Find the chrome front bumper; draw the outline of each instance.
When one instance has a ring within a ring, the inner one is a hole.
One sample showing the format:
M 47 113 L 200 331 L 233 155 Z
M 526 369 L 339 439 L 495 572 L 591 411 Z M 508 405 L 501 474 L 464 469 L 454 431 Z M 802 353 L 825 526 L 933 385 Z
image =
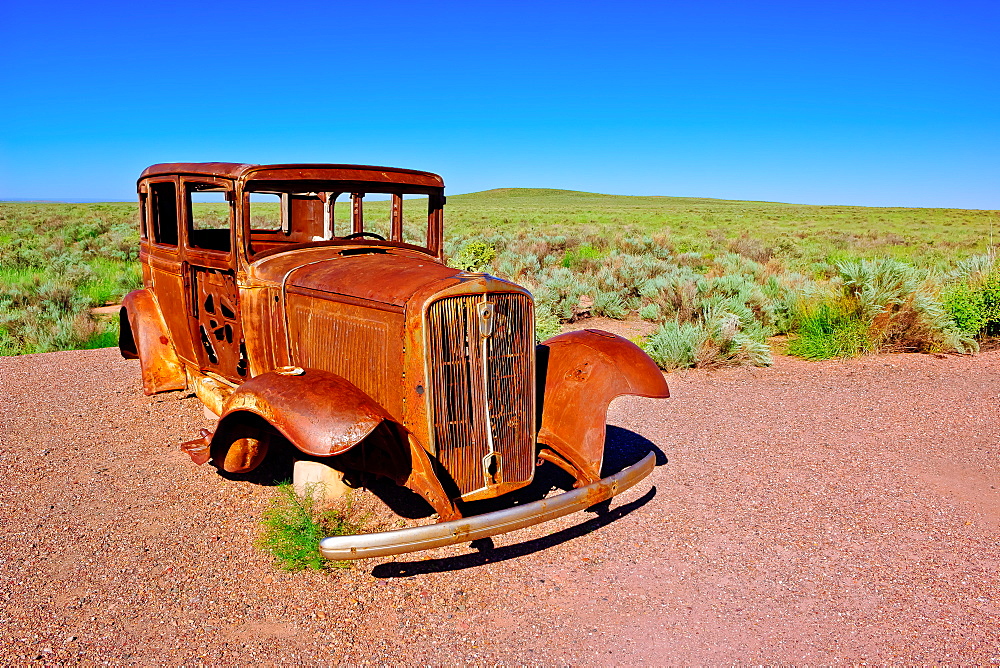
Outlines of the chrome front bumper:
M 595 483 L 552 497 L 526 504 L 484 514 L 441 523 L 377 533 L 327 537 L 320 541 L 320 552 L 327 559 L 346 560 L 386 556 L 424 550 L 489 537 L 554 519 L 600 503 L 635 485 L 651 473 L 655 466 L 655 454 L 651 452 L 639 462 Z

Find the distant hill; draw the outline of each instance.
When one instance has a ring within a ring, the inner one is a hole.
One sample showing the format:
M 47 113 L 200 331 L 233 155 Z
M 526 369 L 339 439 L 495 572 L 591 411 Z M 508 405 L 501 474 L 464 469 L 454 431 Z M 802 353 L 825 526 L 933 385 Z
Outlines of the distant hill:
M 458 195 L 449 195 L 449 202 L 457 201 L 463 203 L 494 203 L 530 201 L 534 203 L 552 203 L 558 205 L 568 205 L 581 204 L 589 202 L 607 204 L 630 205 L 646 205 L 660 207 L 671 204 L 735 204 L 746 203 L 735 200 L 723 200 L 719 199 L 664 196 L 645 196 L 617 195 L 558 189 L 534 188 L 499 188 Z M 778 203 L 760 202 L 772 204 Z

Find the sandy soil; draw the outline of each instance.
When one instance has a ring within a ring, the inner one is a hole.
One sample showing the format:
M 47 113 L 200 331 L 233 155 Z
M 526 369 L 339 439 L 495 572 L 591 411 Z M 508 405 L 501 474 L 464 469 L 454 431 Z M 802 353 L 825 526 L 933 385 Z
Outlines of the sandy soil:
M 666 401 L 620 398 L 609 412 L 610 461 L 621 465 L 657 448 L 663 456 L 651 478 L 616 499 L 606 515 L 579 514 L 496 538 L 494 549 L 478 553 L 467 545 L 363 563 L 334 573 L 280 573 L 253 544 L 261 511 L 275 494 L 271 485 L 222 478 L 211 466 L 197 467 L 176 447 L 205 423 L 198 400 L 179 393 L 142 397 L 136 363 L 120 359 L 114 349 L 0 358 L 0 557 L 0 661 L 5 664 L 104 663 L 149 665 L 267 663 L 577 664 L 754 663 L 835 664 L 869 662 L 1000 664 L 1000 420 L 1000 350 L 969 357 L 893 355 L 846 362 L 807 363 L 780 357 L 773 368 L 668 374 L 673 397 Z

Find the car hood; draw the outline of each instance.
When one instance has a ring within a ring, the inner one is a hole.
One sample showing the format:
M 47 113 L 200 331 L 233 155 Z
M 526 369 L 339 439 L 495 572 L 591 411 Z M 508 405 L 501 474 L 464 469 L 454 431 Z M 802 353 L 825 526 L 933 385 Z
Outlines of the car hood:
M 408 253 L 402 254 L 394 249 L 364 248 L 319 248 L 315 249 L 302 249 L 263 258 L 252 265 L 252 273 L 255 279 L 281 284 L 287 289 L 315 291 L 402 306 L 421 288 L 448 279 L 457 279 L 465 272 L 447 267 L 432 257 Z

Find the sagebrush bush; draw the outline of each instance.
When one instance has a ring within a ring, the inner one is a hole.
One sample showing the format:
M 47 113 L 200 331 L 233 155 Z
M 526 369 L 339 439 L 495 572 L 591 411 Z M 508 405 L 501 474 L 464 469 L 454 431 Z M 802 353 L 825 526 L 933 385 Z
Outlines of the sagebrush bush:
M 523 282 L 533 292 L 536 302 L 543 305 L 563 322 L 572 322 L 581 311 L 580 300 L 587 293 L 593 291 L 593 287 L 584 278 L 561 266 L 561 264 L 541 271 L 532 279 Z
M 649 303 L 639 309 L 639 314 L 642 319 L 650 321 L 659 321 L 661 318 L 661 311 L 660 306 L 656 303 Z
M 740 365 L 769 366 L 772 362 L 772 355 L 768 344 L 756 335 L 743 330 L 739 316 L 718 307 L 708 306 L 699 321 L 685 322 L 675 320 L 664 322 L 658 330 L 644 341 L 642 347 L 659 366 L 664 369 Z
M 593 305 L 590 310 L 593 315 L 606 317 L 614 319 L 622 320 L 626 318 L 629 312 L 624 299 L 620 293 L 613 291 L 597 291 L 593 298 Z
M 697 366 L 698 352 L 708 334 L 702 325 L 692 322 L 681 322 L 677 320 L 668 320 L 652 335 L 645 340 L 642 346 L 645 351 L 660 368 L 668 370 L 679 368 L 690 368 Z
M 44 282 L 22 286 L 0 286 L 0 354 L 8 355 L 94 347 L 95 337 L 101 337 L 106 328 L 96 321 L 90 311 L 90 300 L 78 291 L 72 283 L 51 279 Z

